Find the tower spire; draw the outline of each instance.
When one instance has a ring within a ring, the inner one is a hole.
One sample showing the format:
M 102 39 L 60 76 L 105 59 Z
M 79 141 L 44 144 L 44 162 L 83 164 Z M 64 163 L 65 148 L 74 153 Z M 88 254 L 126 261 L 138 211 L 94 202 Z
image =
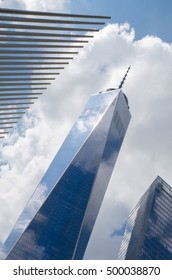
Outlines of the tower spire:
M 126 72 L 126 73 L 123 78 L 118 88 L 121 89 L 125 81 L 129 71 L 131 67 L 132 66 L 129 66 Z

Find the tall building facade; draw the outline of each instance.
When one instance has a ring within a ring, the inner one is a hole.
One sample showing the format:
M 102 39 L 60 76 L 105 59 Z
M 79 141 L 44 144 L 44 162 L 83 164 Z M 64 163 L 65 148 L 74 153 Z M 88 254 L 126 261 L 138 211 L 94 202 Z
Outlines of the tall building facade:
M 134 260 L 172 260 L 172 189 L 163 179 L 158 176 L 143 196 L 139 202 L 136 206 L 131 212 L 129 216 L 124 235 L 119 254 L 119 259 Z
M 1 250 L 1 258 L 9 259 L 82 259 L 100 207 L 106 190 L 130 120 L 130 113 L 128 107 L 127 99 L 120 89 L 112 89 L 91 96 L 83 111 L 77 120 L 35 191 L 3 246 Z

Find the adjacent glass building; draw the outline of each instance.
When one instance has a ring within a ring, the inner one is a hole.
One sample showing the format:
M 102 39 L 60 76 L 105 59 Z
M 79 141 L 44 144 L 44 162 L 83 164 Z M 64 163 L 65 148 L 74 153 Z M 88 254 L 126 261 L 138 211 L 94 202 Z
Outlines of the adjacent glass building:
M 82 259 L 100 207 L 118 155 L 131 117 L 129 112 L 127 99 L 120 89 L 112 89 L 91 96 L 83 111 L 75 123 L 69 134 L 51 164 L 21 215 L 9 236 L 1 249 L 1 259 L 45 259 L 49 260 L 56 259 Z
M 163 179 L 158 176 L 143 196 L 139 202 L 136 206 L 131 212 L 129 216 L 124 235 L 119 254 L 119 259 L 134 260 L 172 260 L 172 189 Z

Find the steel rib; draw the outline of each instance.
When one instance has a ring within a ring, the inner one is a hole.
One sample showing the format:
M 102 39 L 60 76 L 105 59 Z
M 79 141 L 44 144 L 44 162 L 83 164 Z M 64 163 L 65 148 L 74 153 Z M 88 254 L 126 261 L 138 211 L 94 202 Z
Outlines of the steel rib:
M 0 125 L 12 124 L 16 124 L 18 122 L 16 121 L 14 122 L 0 122 Z
M 26 70 L 62 70 L 65 68 L 63 67 L 21 67 L 23 68 L 19 67 L 0 67 L 0 71 L 4 71 L 15 70 L 25 71 Z
M 14 102 L 10 103 L 0 103 L 0 106 L 10 106 L 23 105 L 30 105 L 35 103 L 33 102 Z
M 32 51 L 28 50 L 30 51 L 20 50 L 0 50 L 0 54 L 78 54 L 78 52 L 71 52 L 69 51 L 70 52 L 64 51 Z
M 43 64 L 48 65 L 67 65 L 70 63 L 68 62 L 57 62 L 59 61 L 55 62 L 42 62 L 38 61 L 40 62 L 37 61 L 33 62 L 35 61 L 30 62 L 32 61 L 23 62 L 25 61 L 0 61 L 0 66 L 12 65 L 16 65 L 14 66 L 19 65 L 45 65 Z
M 15 73 L 17 72 L 11 73 L 12 72 L 8 72 L 6 73 L 0 73 L 0 76 L 25 76 L 40 75 L 58 75 L 61 73 L 49 73 L 45 72 L 47 73 L 42 73 L 28 72 L 21 72 Z
M 23 17 L 18 17 L 12 16 L 14 17 L 4 16 L 0 16 L 0 20 L 3 21 L 23 22 L 28 23 L 41 23 L 58 24 L 76 24 L 81 25 L 79 24 L 88 25 L 103 25 L 106 23 L 104 22 L 92 21 L 88 21 L 64 20 L 54 19 L 36 18 L 30 18 L 26 17 L 22 18 Z
M 2 61 L 0 64 L 2 66 L 13 65 L 17 66 L 15 65 L 67 65 L 70 63 L 68 62 L 33 62 L 35 61 L 31 62 L 29 61 L 25 62 L 15 61 L 17 62 L 11 61 Z
M 0 102 L 5 101 L 18 100 L 25 100 L 38 99 L 38 97 L 15 97 L 17 98 L 11 97 L 13 98 L 9 97 L 7 98 L 0 98 Z
M 83 48 L 83 46 L 79 45 L 54 45 L 50 44 L 52 45 L 48 44 L 2 44 L 1 43 L 0 48 Z M 68 51 L 67 53 L 69 53 Z
M 3 88 L 5 89 L 0 88 L 0 91 L 9 91 L 14 90 L 12 91 L 17 91 L 20 90 L 18 91 L 24 90 L 22 91 L 33 90 L 31 91 L 36 90 L 44 90 L 47 88 Z
M 108 19 L 112 18 L 108 16 L 90 15 L 75 14 L 63 13 L 46 12 L 32 11 L 20 10 L 12 9 L 0 8 L 0 13 L 7 14 L 5 13 L 16 14 L 34 15 L 41 16 L 47 16 L 64 17 L 68 17 L 87 18 L 104 19 Z
M 5 132 L 0 132 L 0 134 L 8 134 L 10 132 L 7 132 L 3 131 Z
M 17 31 L 6 31 L 0 30 L 0 34 L 2 35 L 11 36 L 9 35 L 14 36 L 32 36 L 41 37 L 39 36 L 44 37 L 63 37 L 80 38 L 92 38 L 94 37 L 93 35 L 89 35 L 79 34 L 81 35 L 75 34 L 77 35 L 73 34 L 68 34 L 46 33 L 27 32 Z
M 19 93 L 17 92 L 15 93 L 0 93 L 0 97 L 1 97 L 5 96 L 3 97 L 11 96 L 27 96 L 38 95 L 42 95 L 42 93 L 25 93 L 27 92 L 23 93 Z
M 54 39 L 47 39 L 43 38 L 45 39 L 31 38 L 26 38 L 10 37 L 0 37 L 0 41 L 5 42 L 25 42 L 27 41 L 28 43 L 33 42 L 41 42 L 46 43 L 44 42 L 55 43 L 81 43 L 85 44 L 83 43 L 87 43 L 90 41 L 82 40 L 70 40 Z
M 34 80 L 32 81 L 39 80 L 44 80 L 42 81 L 47 80 L 55 80 L 55 78 L 32 78 L 28 77 L 30 78 L 27 77 L 25 78 L 0 78 L 0 82 L 3 81 L 19 81 L 32 80 L 30 81 Z
M 0 23 L 0 28 L 18 29 L 22 29 L 37 30 L 42 30 L 61 31 L 68 31 L 85 32 L 98 32 L 99 30 L 100 29 L 86 28 L 78 28 L 66 27 L 44 26 L 29 25 L 13 24 L 4 24 Z
M 28 56 L 0 56 L 0 60 L 66 60 L 70 59 L 70 60 L 74 58 L 72 57 L 48 57 L 46 56 L 47 57 L 43 56 L 39 57 L 34 56 L 36 57 L 32 56 L 34 57 Z
M 27 107 L 19 107 L 11 108 L 13 107 L 7 108 L 1 108 L 0 106 L 0 108 L 1 111 L 6 110 L 10 110 L 8 111 L 12 110 L 16 110 L 15 111 L 19 110 L 23 110 L 24 109 L 25 110 L 31 108 L 29 106 Z
M 8 117 L 4 118 L 0 118 L 0 121 L 6 120 L 5 121 L 7 120 L 16 119 L 21 119 L 21 117 Z
M 0 115 L 16 115 L 25 114 L 25 112 L 18 111 L 20 112 L 5 112 L 1 113 L 0 111 Z M 20 108 L 18 109 L 22 109 L 24 108 Z M 29 106 L 27 109 L 30 108 Z M 19 118 L 21 118 L 20 116 Z
M 52 83 L 0 83 L 0 87 L 3 86 L 3 87 L 8 86 L 25 86 L 28 85 L 26 86 L 30 85 L 28 86 L 39 85 L 49 85 Z
M 8 126 L 6 127 L 0 127 L 0 129 L 6 130 L 4 129 L 10 129 L 14 127 L 10 126 L 11 127 Z M 2 132 L 2 134 L 3 134 L 3 133 Z

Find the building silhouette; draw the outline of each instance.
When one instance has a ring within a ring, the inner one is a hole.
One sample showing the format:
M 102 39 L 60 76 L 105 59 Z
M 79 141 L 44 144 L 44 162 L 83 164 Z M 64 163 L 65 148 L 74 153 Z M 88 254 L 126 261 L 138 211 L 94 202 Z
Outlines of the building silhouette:
M 120 88 L 118 89 L 111 89 L 91 96 L 83 111 L 77 120 L 35 191 L 4 244 L 1 250 L 1 258 L 4 259 L 70 259 L 82 259 L 107 187 L 125 135 L 131 117 L 129 111 L 127 99 Z
M 128 219 L 118 258 L 120 259 L 133 260 L 172 260 L 172 189 L 163 179 L 158 176 L 146 192 L 142 197 L 139 202 L 136 206 L 131 212 Z

